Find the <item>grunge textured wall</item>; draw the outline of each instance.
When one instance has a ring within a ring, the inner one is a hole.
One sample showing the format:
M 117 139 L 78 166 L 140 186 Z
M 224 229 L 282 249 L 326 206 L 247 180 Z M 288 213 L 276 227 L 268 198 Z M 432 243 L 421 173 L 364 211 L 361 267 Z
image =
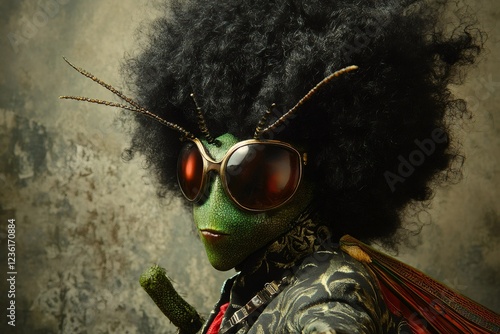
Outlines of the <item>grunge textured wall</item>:
M 174 333 L 175 329 L 138 285 L 138 276 L 148 266 L 157 263 L 166 268 L 181 293 L 203 313 L 207 313 L 216 301 L 221 282 L 233 272 L 221 273 L 211 268 L 193 230 L 189 215 L 174 202 L 160 201 L 139 160 L 126 164 L 119 157 L 127 141 L 115 119 L 116 111 L 104 107 L 57 100 L 59 95 L 83 95 L 112 100 L 110 93 L 70 69 L 62 59 L 63 55 L 107 81 L 121 87 L 119 67 L 124 55 L 140 46 L 134 34 L 144 20 L 149 20 L 156 15 L 153 1 L 42 0 L 38 1 L 9 1 L 0 3 L 0 333 Z M 438 191 L 426 213 L 414 218 L 429 223 L 414 241 L 415 248 L 401 249 L 400 258 L 500 313 L 500 131 L 500 6 L 495 0 L 467 0 L 489 35 L 486 54 L 478 66 L 471 71 L 466 85 L 455 90 L 466 97 L 475 113 L 473 121 L 460 131 L 466 160 L 463 182 Z M 16 219 L 16 329 L 7 325 L 7 219 Z

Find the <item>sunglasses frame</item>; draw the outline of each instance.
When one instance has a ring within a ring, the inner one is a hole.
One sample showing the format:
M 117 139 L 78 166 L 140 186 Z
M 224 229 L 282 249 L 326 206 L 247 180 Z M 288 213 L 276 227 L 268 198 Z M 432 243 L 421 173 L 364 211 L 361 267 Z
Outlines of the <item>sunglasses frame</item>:
M 208 154 L 204 145 L 198 138 L 186 138 L 186 140 L 195 144 L 202 158 L 203 164 L 203 172 L 200 189 L 194 199 L 190 199 L 183 190 L 179 176 L 179 171 L 177 171 L 178 184 L 181 191 L 185 198 L 190 202 L 195 203 L 200 201 L 206 193 L 206 190 L 210 182 L 207 180 L 209 172 L 216 171 L 221 179 L 221 183 L 225 193 L 238 207 L 244 210 L 254 212 L 263 212 L 275 209 L 287 203 L 295 194 L 301 182 L 303 173 L 303 166 L 307 165 L 307 152 L 300 153 L 298 150 L 288 143 L 276 140 L 267 140 L 251 139 L 238 142 L 231 147 L 220 161 L 216 161 Z M 242 147 L 247 146 L 252 144 L 279 146 L 283 147 L 295 153 L 299 159 L 299 173 L 297 185 L 291 194 L 286 200 L 272 207 L 264 209 L 260 209 L 250 208 L 240 203 L 231 193 L 228 188 L 227 181 L 226 167 L 229 159 L 233 153 Z

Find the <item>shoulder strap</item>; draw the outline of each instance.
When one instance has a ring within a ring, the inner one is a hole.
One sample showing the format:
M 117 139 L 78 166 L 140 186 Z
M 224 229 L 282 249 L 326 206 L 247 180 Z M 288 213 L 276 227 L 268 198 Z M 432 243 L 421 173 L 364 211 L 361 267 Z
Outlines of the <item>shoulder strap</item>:
M 275 281 L 265 284 L 264 288 L 260 291 L 246 304 L 234 313 L 227 323 L 220 329 L 219 334 L 224 334 L 230 329 L 242 322 L 251 314 L 263 306 L 268 304 L 272 300 L 282 291 L 285 286 L 289 284 L 289 280 L 286 276 L 280 281 Z

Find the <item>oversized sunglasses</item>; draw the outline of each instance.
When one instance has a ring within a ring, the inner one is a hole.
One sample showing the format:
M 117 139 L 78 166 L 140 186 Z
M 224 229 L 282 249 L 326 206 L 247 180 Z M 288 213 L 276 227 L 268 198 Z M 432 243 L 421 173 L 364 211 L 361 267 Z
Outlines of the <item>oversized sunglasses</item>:
M 252 139 L 239 142 L 230 148 L 221 161 L 216 161 L 208 155 L 203 145 L 197 138 L 187 140 L 187 144 L 183 147 L 179 155 L 177 168 L 178 182 L 183 195 L 191 202 L 198 202 L 203 200 L 206 195 L 211 183 L 209 173 L 213 171 L 219 173 L 222 186 L 228 197 L 240 208 L 250 211 L 265 211 L 277 208 L 291 199 L 297 190 L 301 180 L 303 166 L 308 162 L 306 153 L 302 154 L 289 144 L 273 140 L 260 140 Z

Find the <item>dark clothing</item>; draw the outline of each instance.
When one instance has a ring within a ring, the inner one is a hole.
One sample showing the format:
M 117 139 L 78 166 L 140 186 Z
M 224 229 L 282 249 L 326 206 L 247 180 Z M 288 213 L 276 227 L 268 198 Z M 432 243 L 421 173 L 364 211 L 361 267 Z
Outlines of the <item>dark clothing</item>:
M 330 249 L 317 251 L 304 258 L 300 264 L 287 270 L 283 273 L 291 278 L 291 282 L 265 307 L 248 317 L 246 321 L 230 329 L 227 333 L 247 333 L 251 334 L 262 333 L 308 333 L 397 333 L 397 324 L 388 310 L 382 298 L 376 281 L 369 273 L 365 266 L 338 249 Z M 228 280 L 223 287 L 221 299 L 216 306 L 202 332 L 204 333 L 217 313 L 220 305 L 229 302 L 233 311 L 227 311 L 222 322 L 222 329 L 235 310 L 242 307 L 249 299 L 242 303 L 233 301 L 239 300 L 239 294 L 240 288 L 235 284 L 240 278 L 239 274 Z

